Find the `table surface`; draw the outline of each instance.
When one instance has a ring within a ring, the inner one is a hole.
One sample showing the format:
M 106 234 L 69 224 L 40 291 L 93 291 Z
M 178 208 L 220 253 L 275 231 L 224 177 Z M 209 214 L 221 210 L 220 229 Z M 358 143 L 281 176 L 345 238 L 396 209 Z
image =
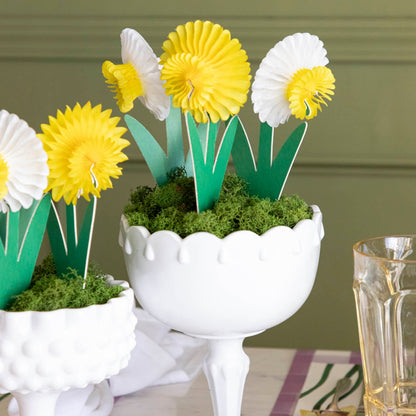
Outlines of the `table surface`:
M 115 403 L 111 416 L 196 416 L 200 415 L 209 416 L 213 414 L 207 382 L 202 371 L 197 378 L 190 382 L 147 388 L 132 394 L 121 397 Z M 245 386 L 242 408 L 242 416 L 269 416 L 272 410 L 285 379 L 296 351 L 291 349 L 244 348 L 250 359 L 250 367 Z M 0 416 L 7 416 L 8 398 L 0 402 Z
M 202 372 L 192 383 L 187 383 L 149 388 L 121 398 L 117 402 L 111 414 L 113 416 L 153 416 L 157 415 L 170 416 L 178 415 L 183 416 L 212 415 L 211 401 L 207 382 Z M 255 348 L 244 348 L 250 359 L 250 367 L 245 386 L 242 408 L 242 416 L 269 416 L 286 377 L 295 354 L 295 350 Z M 137 404 L 136 413 L 128 413 L 124 411 L 125 401 L 134 400 Z

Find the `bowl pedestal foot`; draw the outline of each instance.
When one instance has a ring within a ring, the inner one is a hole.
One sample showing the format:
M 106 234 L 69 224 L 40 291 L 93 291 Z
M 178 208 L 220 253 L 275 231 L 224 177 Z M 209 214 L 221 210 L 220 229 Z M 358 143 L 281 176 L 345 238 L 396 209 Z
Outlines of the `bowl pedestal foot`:
M 203 369 L 207 379 L 210 391 L 214 413 L 214 416 L 240 416 L 244 385 L 249 368 L 250 360 L 243 350 L 242 345 L 244 338 L 238 338 L 234 339 L 208 339 L 209 351 L 203 365 Z
M 39 392 L 30 392 L 25 394 L 14 392 L 12 394 L 15 398 L 18 404 L 20 416 L 55 416 L 55 409 L 57 400 L 60 394 L 60 391 L 52 391 L 50 392 L 41 393 Z

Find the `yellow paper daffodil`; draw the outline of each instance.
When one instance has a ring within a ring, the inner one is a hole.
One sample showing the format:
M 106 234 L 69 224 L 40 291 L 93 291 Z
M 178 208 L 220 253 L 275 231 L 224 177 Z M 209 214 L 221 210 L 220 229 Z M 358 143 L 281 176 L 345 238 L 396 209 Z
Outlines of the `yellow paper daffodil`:
M 111 90 L 116 93 L 117 103 L 121 112 L 128 112 L 134 107 L 134 102 L 137 98 L 153 113 L 155 117 L 161 121 L 168 116 L 170 108 L 170 98 L 166 96 L 162 81 L 160 77 L 159 60 L 146 40 L 136 31 L 128 28 L 127 28 L 121 32 L 121 51 L 123 64 L 116 65 L 109 61 L 103 62 L 102 71 Z
M 111 118 L 111 110 L 101 111 L 101 104 L 92 108 L 89 101 L 83 108 L 78 103 L 73 109 L 67 107 L 65 113 L 58 111 L 56 118 L 49 117 L 49 124 L 42 124 L 43 134 L 37 135 L 42 141 L 48 156 L 48 163 L 50 171 L 47 190 L 52 190 L 52 197 L 56 202 L 63 197 L 67 204 L 76 204 L 78 198 L 82 196 L 89 201 L 89 194 L 100 197 L 100 191 L 112 187 L 111 178 L 118 178 L 121 174 L 121 169 L 117 164 L 128 159 L 122 151 L 130 143 L 121 137 L 126 132 L 125 128 L 117 126 L 120 118 L 116 117 Z

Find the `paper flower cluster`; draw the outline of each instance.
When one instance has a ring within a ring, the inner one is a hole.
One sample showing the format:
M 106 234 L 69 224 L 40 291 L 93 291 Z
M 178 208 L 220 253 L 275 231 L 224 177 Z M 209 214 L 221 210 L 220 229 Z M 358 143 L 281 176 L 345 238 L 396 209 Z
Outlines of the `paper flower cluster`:
M 30 283 L 46 227 L 58 274 L 64 274 L 70 267 L 86 277 L 95 215 L 96 198 L 100 196 L 100 191 L 112 187 L 111 178 L 116 178 L 122 174 L 118 164 L 128 158 L 120 151 L 130 143 L 121 137 L 127 129 L 117 126 L 119 118 L 110 118 L 111 110 L 101 111 L 101 106 L 92 107 L 88 102 L 83 108 L 78 104 L 72 109 L 68 107 L 64 113 L 58 111 L 57 118 L 49 117 L 50 125 L 42 124 L 43 134 L 38 134 L 24 121 L 14 114 L 10 114 L 5 110 L 0 110 L 0 270 L 2 271 L 0 281 L 0 308 L 4 308 L 11 297 L 27 289 Z M 85 213 L 79 234 L 77 229 L 76 202 L 82 196 L 89 201 L 91 195 L 92 199 Z M 66 201 L 66 219 L 67 231 L 64 235 L 57 209 L 51 201 L 51 196 L 56 202 L 62 198 Z
M 176 166 L 184 165 L 189 176 L 194 176 L 198 211 L 209 208 L 218 196 L 222 181 L 224 160 L 232 154 L 237 173 L 249 182 L 251 192 L 261 197 L 279 198 L 292 165 L 306 131 L 306 122 L 299 126 L 284 144 L 278 156 L 273 158 L 273 128 L 286 122 L 292 114 L 301 120 L 314 118 L 334 93 L 334 77 L 327 65 L 326 51 L 318 37 L 307 33 L 297 33 L 280 41 L 267 53 L 254 77 L 252 88 L 252 101 L 261 123 L 258 161 L 254 160 L 250 142 L 241 121 L 235 117 L 246 102 L 251 80 L 250 65 L 239 41 L 231 36 L 230 32 L 211 22 L 197 20 L 177 27 L 163 44 L 163 52 L 159 60 L 143 37 L 132 29 L 123 29 L 121 36 L 123 65 L 115 65 L 109 61 L 103 63 L 103 72 L 122 112 L 129 112 L 132 108 L 137 97 L 161 120 L 166 119 L 167 128 L 168 150 L 166 155 L 151 134 L 135 119 L 126 115 L 126 122 L 159 185 L 165 184 L 168 171 Z M 184 114 L 190 146 L 190 159 L 185 160 L 181 140 L 181 118 L 174 108 L 180 108 Z M 215 153 L 218 124 L 223 120 L 226 124 L 226 130 L 221 140 L 217 154 Z M 222 160 L 221 169 L 217 165 L 218 160 Z M 167 107 L 170 99 L 171 105 L 170 112 Z
M 167 117 L 169 103 L 165 96 L 171 96 L 175 107 L 179 107 L 193 115 L 196 121 L 206 123 L 209 115 L 211 121 L 227 120 L 230 115 L 237 114 L 246 101 L 251 77 L 246 53 L 237 39 L 232 39 L 229 31 L 208 21 L 198 21 L 178 26 L 175 32 L 170 33 L 163 45 L 164 52 L 159 61 L 151 48 L 141 35 L 132 29 L 124 29 L 121 35 L 122 57 L 123 65 L 115 65 L 108 61 L 103 64 L 103 73 L 116 96 L 120 110 L 125 113 L 132 109 L 134 99 L 139 98 L 161 121 Z M 333 93 L 335 79 L 327 65 L 326 51 L 318 37 L 307 33 L 297 33 L 279 42 L 271 49 L 263 60 L 254 78 L 252 98 L 255 110 L 262 122 L 267 121 L 273 128 L 287 121 L 291 114 L 301 119 L 312 119 Z M 308 105 L 311 110 L 310 114 L 306 114 Z

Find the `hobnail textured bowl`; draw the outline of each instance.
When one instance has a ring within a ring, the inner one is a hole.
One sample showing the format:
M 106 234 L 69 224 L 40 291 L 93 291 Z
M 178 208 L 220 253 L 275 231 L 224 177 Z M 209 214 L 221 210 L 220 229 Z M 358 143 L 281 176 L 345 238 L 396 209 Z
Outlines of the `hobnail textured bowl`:
M 109 278 L 109 283 L 121 285 L 125 288 L 117 298 L 110 299 L 106 304 L 90 306 L 78 309 L 63 309 L 46 312 L 29 311 L 13 312 L 0 311 L 0 391 L 24 394 L 36 392 L 62 391 L 75 387 L 84 387 L 91 383 L 97 383 L 117 373 L 126 366 L 135 343 L 135 330 L 136 319 L 132 311 L 134 304 L 134 294 L 127 282 L 119 281 Z
M 129 227 L 126 219 L 122 217 L 119 241 L 122 246 L 130 282 L 138 300 L 145 310 L 164 323 L 177 330 L 196 336 L 207 338 L 229 338 L 253 335 L 284 321 L 297 311 L 308 297 L 313 286 L 318 265 L 321 239 L 324 235 L 321 212 L 317 206 L 312 206 L 314 218 L 300 221 L 293 229 L 283 226 L 274 227 L 261 236 L 249 231 L 237 231 L 222 239 L 208 233 L 200 232 L 190 235 L 183 239 L 171 231 L 160 231 L 150 234 L 146 228 L 138 226 Z

